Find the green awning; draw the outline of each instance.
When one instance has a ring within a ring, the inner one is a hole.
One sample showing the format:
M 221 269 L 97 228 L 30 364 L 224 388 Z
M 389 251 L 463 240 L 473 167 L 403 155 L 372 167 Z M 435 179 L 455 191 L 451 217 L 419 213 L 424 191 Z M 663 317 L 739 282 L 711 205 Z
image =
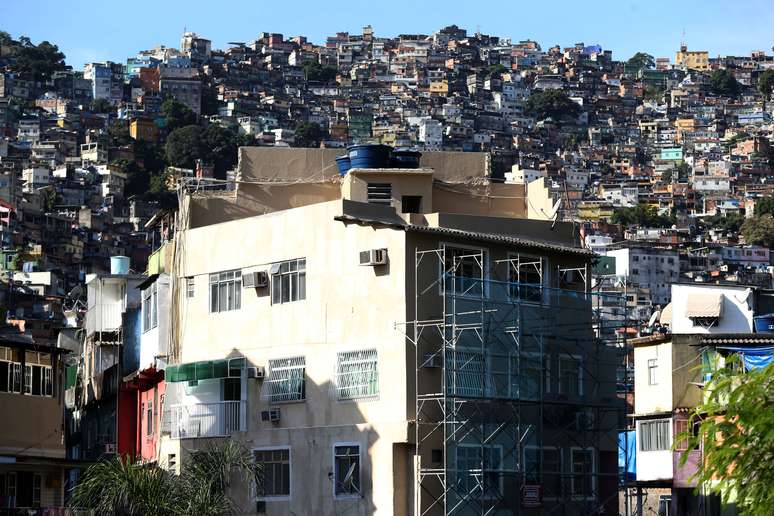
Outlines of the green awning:
M 240 377 L 242 371 L 245 367 L 245 360 L 243 356 L 238 358 L 226 359 L 179 364 L 167 366 L 165 373 L 165 380 L 168 382 L 185 382 L 232 377 Z
M 76 385 L 78 366 L 76 365 L 71 365 L 66 367 L 65 372 L 65 389 L 68 389 Z

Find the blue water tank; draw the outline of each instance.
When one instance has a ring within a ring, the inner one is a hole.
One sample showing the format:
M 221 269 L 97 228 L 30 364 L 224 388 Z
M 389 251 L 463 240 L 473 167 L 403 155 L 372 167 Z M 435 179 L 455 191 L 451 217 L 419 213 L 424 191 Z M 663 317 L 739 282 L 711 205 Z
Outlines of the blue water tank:
M 340 176 L 345 176 L 348 171 L 351 167 L 351 163 L 350 159 L 348 155 L 343 155 L 336 158 L 336 162 L 339 172 Z
M 116 275 L 125 275 L 129 273 L 130 258 L 125 256 L 113 256 L 110 260 L 110 270 L 111 274 Z
M 351 146 L 347 149 L 352 168 L 388 168 L 390 165 L 390 157 L 392 150 L 390 146 L 378 144 L 364 144 Z
M 396 150 L 391 153 L 391 167 L 396 168 L 415 169 L 420 167 L 421 152 L 406 149 L 402 150 Z
M 770 313 L 753 317 L 754 327 L 756 333 L 774 333 L 774 313 Z

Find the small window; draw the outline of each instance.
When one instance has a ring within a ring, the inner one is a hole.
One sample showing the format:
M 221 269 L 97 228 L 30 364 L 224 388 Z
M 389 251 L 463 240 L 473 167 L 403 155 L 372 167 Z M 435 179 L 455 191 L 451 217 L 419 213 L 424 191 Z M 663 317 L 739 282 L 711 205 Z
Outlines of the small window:
M 32 503 L 33 507 L 40 507 L 41 503 L 41 499 L 42 477 L 38 474 L 33 474 L 32 499 Z
M 269 375 L 264 387 L 268 393 L 267 396 L 270 403 L 277 403 L 293 401 L 301 401 L 305 399 L 305 357 L 294 357 L 281 359 L 269 360 Z
M 346 445 L 344 446 L 334 446 L 334 492 L 336 496 L 360 495 L 360 449 L 359 445 Z
M 515 256 L 508 259 L 509 291 L 510 298 L 532 303 L 541 303 L 543 299 L 543 260 L 537 257 L 521 256 Z
M 644 452 L 669 450 L 671 445 L 670 430 L 670 419 L 660 420 L 642 421 L 639 426 L 640 440 L 640 451 Z
M 367 202 L 374 204 L 391 205 L 392 199 L 392 189 L 390 183 L 367 183 Z
M 147 405 L 146 416 L 147 420 L 146 429 L 146 435 L 153 435 L 154 430 L 153 409 L 153 401 L 148 401 Z
M 218 273 L 210 274 L 210 312 L 212 313 L 236 310 L 241 309 L 241 293 L 242 287 L 241 270 L 232 270 Z
M 177 460 L 176 454 L 172 453 L 170 453 L 167 457 L 167 467 L 168 471 L 172 472 L 176 472 Z
M 305 299 L 306 289 L 306 270 L 305 266 L 306 262 L 305 258 L 291 260 L 272 264 L 270 272 L 271 276 L 272 304 L 280 304 L 297 301 Z
M 257 491 L 257 495 L 259 499 L 282 497 L 290 497 L 290 448 L 280 448 L 280 449 L 262 450 L 256 450 L 254 453 L 256 463 L 260 466 L 259 473 L 259 478 L 260 482 Z
M 193 277 L 186 277 L 186 297 L 190 299 L 194 297 L 195 291 L 195 278 Z
M 484 295 L 487 268 L 488 254 L 486 250 L 477 248 L 467 248 L 448 246 L 444 246 L 444 260 L 442 274 L 444 278 L 443 285 L 447 293 L 461 296 L 480 297 Z
M 594 498 L 594 449 L 571 449 L 571 493 L 574 498 Z
M 648 385 L 657 385 L 657 379 L 658 367 L 656 359 L 650 359 L 647 361 L 648 367 Z
M 415 196 L 405 195 L 402 196 L 401 209 L 402 213 L 421 213 L 421 208 L 422 196 Z
M 379 396 L 378 364 L 377 349 L 337 353 L 337 368 L 335 374 L 337 397 L 339 400 Z
M 568 356 L 561 356 L 559 359 L 559 393 L 573 396 L 583 396 L 583 391 L 582 360 L 578 357 Z
M 659 495 L 658 508 L 658 516 L 671 516 L 671 502 L 672 498 L 671 495 Z
M 157 289 L 157 283 L 155 282 L 142 292 L 142 298 L 143 331 L 147 331 L 156 327 L 158 323 L 158 312 Z

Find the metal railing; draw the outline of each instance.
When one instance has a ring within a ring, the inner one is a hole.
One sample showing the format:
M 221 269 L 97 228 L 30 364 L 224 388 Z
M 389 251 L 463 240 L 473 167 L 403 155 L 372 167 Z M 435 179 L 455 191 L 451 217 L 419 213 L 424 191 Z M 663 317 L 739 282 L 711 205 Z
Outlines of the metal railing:
M 246 431 L 246 401 L 242 401 L 226 401 L 185 405 L 174 405 L 170 408 L 171 424 L 171 435 L 172 439 L 228 436 L 236 432 Z

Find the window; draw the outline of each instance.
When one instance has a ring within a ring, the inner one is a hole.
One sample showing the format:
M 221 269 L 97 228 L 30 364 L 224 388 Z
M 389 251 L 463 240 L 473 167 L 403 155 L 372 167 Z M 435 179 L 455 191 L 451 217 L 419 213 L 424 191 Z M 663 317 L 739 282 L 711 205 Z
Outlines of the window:
M 543 264 L 541 259 L 536 257 L 529 257 L 517 256 L 508 259 L 509 294 L 512 299 L 516 299 L 527 302 L 540 303 L 543 298 Z
M 444 281 L 443 285 L 447 293 L 476 297 L 484 296 L 483 282 L 486 278 L 487 257 L 488 253 L 484 250 L 479 248 L 466 248 L 445 246 L 443 270 Z
M 336 385 L 337 397 L 339 400 L 378 396 L 379 392 L 377 352 L 374 348 L 370 350 L 365 350 L 337 353 Z
M 194 297 L 195 291 L 195 278 L 193 277 L 186 277 L 186 297 L 190 299 Z
M 305 357 L 294 357 L 281 359 L 269 360 L 269 376 L 264 386 L 267 392 L 267 397 L 270 403 L 278 403 L 292 401 L 301 401 L 305 399 Z
M 574 498 L 594 498 L 594 449 L 587 449 L 573 448 L 571 451 L 571 493 Z
M 471 493 L 474 497 L 490 499 L 502 496 L 502 450 L 501 446 L 485 445 L 472 445 L 458 444 L 456 450 L 457 488 L 458 492 Z
M 360 491 L 360 449 L 359 445 L 342 445 L 334 447 L 334 492 L 335 496 L 359 495 Z
M 143 330 L 147 332 L 151 329 L 157 327 L 158 321 L 157 290 L 157 284 L 155 281 L 154 283 L 144 290 L 143 289 L 142 298 Z
M 256 450 L 254 453 L 256 463 L 260 466 L 259 472 L 261 481 L 258 487 L 257 494 L 259 499 L 286 497 L 290 496 L 290 448 L 278 448 L 276 449 L 266 449 Z
M 421 213 L 421 206 L 422 196 L 416 196 L 402 195 L 401 212 L 404 213 Z
M 241 306 L 241 288 L 242 283 L 241 276 L 241 270 L 233 270 L 210 274 L 210 313 L 238 310 Z
M 658 373 L 657 359 L 648 359 L 647 363 L 648 369 L 648 385 L 657 385 L 657 371 Z
M 669 450 L 671 446 L 670 429 L 670 419 L 659 420 L 643 421 L 639 423 L 640 441 L 640 451 L 646 452 L 649 451 L 658 451 Z
M 0 361 L 0 392 L 21 393 L 21 364 L 16 362 Z
M 574 356 L 559 356 L 559 393 L 574 396 L 583 396 L 583 391 L 582 360 L 578 357 Z
M 631 270 L 631 274 L 633 275 L 637 275 L 639 274 L 639 270 L 635 268 L 632 268 Z
M 376 204 L 391 205 L 392 197 L 391 183 L 367 183 L 367 202 L 369 203 Z
M 658 502 L 658 516 L 670 516 L 671 512 L 671 495 L 660 495 Z
M 301 300 L 305 299 L 306 284 L 305 263 L 305 258 L 301 258 L 272 264 L 270 272 L 272 279 L 271 289 L 272 293 L 272 304 L 279 304 Z
M 518 383 L 518 391 L 520 399 L 535 400 L 540 399 L 541 393 L 541 385 L 544 393 L 551 392 L 550 365 L 550 360 L 548 356 L 544 355 L 541 362 L 540 354 L 535 353 L 526 353 L 521 355 L 520 368 L 520 374 L 516 376 Z M 513 360 L 518 359 L 514 356 Z
M 38 474 L 33 474 L 32 497 L 32 507 L 40 507 L 41 501 L 41 493 L 42 477 Z
M 146 433 L 148 436 L 153 435 L 154 430 L 153 411 L 153 401 L 148 400 L 146 414 L 147 422 Z
M 534 446 L 527 446 L 524 450 L 524 466 L 526 478 L 526 483 L 543 485 L 544 497 L 561 497 L 562 493 L 562 483 L 561 450 L 554 447 L 547 447 L 541 448 Z

